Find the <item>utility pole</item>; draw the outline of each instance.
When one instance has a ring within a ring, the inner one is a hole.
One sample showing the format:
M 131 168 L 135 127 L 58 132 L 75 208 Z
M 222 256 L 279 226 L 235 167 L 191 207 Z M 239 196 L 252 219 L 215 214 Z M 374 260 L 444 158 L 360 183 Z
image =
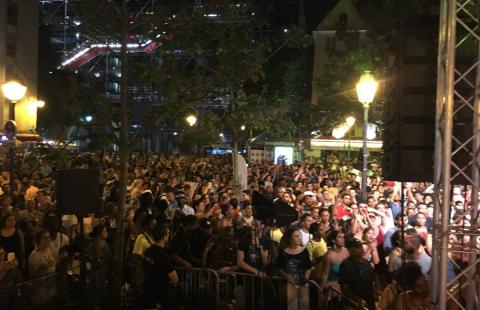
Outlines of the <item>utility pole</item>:
M 127 58 L 127 49 L 128 19 L 127 0 L 121 0 L 120 15 L 120 38 L 121 50 L 120 55 L 121 67 L 120 90 L 120 131 L 119 152 L 120 160 L 119 183 L 119 208 L 117 234 L 115 239 L 114 264 L 115 268 L 114 283 L 114 299 L 113 297 L 114 308 L 119 309 L 121 301 L 121 292 L 123 281 L 125 237 L 125 220 L 126 198 L 126 193 L 128 170 L 129 144 L 128 143 L 128 116 L 127 112 L 128 90 L 127 71 L 128 73 Z

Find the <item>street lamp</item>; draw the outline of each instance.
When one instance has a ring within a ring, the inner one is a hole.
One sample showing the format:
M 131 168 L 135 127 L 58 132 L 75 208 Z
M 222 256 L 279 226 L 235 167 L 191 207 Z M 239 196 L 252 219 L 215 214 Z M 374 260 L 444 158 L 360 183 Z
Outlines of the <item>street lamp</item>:
M 340 139 L 343 138 L 346 132 L 341 127 L 337 127 L 332 130 L 332 136 L 336 138 L 336 139 Z
M 42 108 L 45 107 L 45 101 L 41 100 L 38 100 L 36 103 L 36 107 L 38 108 Z
M 363 122 L 363 158 L 362 181 L 362 200 L 366 202 L 367 194 L 368 154 L 367 142 L 368 120 L 368 111 L 370 103 L 372 103 L 376 92 L 378 87 L 378 83 L 373 76 L 369 71 L 365 71 L 356 85 L 356 89 L 359 102 L 363 105 Z
M 23 85 L 19 79 L 12 79 L 2 85 L 1 89 L 4 97 L 10 101 L 9 118 L 11 120 L 15 120 L 15 103 L 20 100 L 22 100 L 26 93 L 27 87 Z
M 374 140 L 376 137 L 377 126 L 374 124 L 370 123 L 368 124 L 367 135 L 367 139 L 370 140 Z
M 355 123 L 356 119 L 354 118 L 356 117 L 350 116 L 346 118 L 346 124 L 350 127 L 352 127 Z
M 351 141 L 350 137 L 351 137 L 350 131 L 351 127 L 353 127 L 356 121 L 356 118 L 352 116 L 350 116 L 346 118 L 346 123 L 349 127 L 348 134 L 348 143 L 347 160 L 347 166 L 350 162 L 350 157 L 351 145 Z
M 191 114 L 190 115 L 186 117 L 186 121 L 189 125 L 191 127 L 195 126 L 197 122 L 197 117 L 195 115 Z M 193 153 L 196 154 L 197 152 L 197 141 L 198 140 L 194 139 Z
M 190 115 L 186 117 L 186 120 L 190 127 L 192 127 L 196 124 L 197 120 L 197 117 L 194 115 Z

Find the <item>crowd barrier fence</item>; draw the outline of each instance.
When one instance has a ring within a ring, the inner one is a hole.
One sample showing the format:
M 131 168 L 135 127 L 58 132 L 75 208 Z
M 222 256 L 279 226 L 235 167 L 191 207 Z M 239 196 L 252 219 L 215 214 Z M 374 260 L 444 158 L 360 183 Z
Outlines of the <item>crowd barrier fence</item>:
M 176 269 L 179 279 L 179 283 L 173 286 L 173 290 L 177 302 L 182 309 L 219 309 L 220 305 L 220 293 L 219 295 L 220 287 L 219 274 L 215 271 L 211 269 L 193 268 L 190 271 L 184 268 L 176 267 Z
M 34 279 L 17 283 L 14 285 L 8 287 L 0 288 L 0 309 L 29 309 L 46 308 L 55 309 L 61 307 L 58 305 L 68 306 L 68 302 L 76 298 L 70 295 L 78 291 L 74 289 L 68 289 L 72 284 L 65 272 L 57 272 Z
M 333 310 L 342 309 L 365 309 L 345 296 L 337 289 L 330 287 L 330 292 L 336 297 L 327 302 L 324 298 L 317 282 L 311 280 L 304 286 L 294 286 L 279 276 L 271 276 L 263 278 L 256 275 L 238 272 L 218 272 L 211 269 L 193 268 L 189 270 L 176 267 L 180 282 L 172 287 L 179 309 L 191 309 L 206 310 L 215 309 L 222 310 L 226 309 L 245 310 L 249 309 L 284 310 L 296 309 L 300 310 L 317 309 Z M 95 301 L 81 300 L 89 296 L 84 294 L 80 279 L 65 272 L 58 272 L 35 279 L 18 283 L 12 286 L 0 289 L 0 309 L 4 310 L 17 309 L 36 309 L 40 308 L 57 309 L 77 309 L 82 305 L 88 308 L 95 307 Z M 86 277 L 86 288 L 88 292 L 99 291 L 94 278 Z

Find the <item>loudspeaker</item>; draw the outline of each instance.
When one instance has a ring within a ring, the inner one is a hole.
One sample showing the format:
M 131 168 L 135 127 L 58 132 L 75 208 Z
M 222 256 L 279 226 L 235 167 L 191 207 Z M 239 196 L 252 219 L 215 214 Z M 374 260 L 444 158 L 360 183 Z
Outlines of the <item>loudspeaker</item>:
M 438 27 L 438 15 L 416 15 L 405 17 L 396 29 L 396 47 L 397 55 L 394 70 L 395 75 L 393 96 L 387 100 L 384 110 L 384 126 L 383 143 L 384 147 L 383 168 L 385 179 L 401 181 L 433 181 L 435 131 L 436 81 L 436 71 Z
M 100 183 L 100 169 L 71 169 L 69 170 L 61 170 L 57 172 L 56 180 L 58 209 L 58 214 L 61 215 L 67 214 L 84 215 L 91 213 L 98 213 L 100 209 L 101 188 Z

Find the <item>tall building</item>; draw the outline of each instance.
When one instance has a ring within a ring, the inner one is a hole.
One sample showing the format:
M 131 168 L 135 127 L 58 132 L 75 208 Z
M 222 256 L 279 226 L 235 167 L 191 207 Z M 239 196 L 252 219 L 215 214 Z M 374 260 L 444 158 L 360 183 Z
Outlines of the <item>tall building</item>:
M 0 92 L 0 126 L 2 127 L 9 118 L 11 108 L 14 107 L 15 111 L 15 120 L 17 124 L 17 132 L 22 133 L 29 133 L 34 132 L 36 128 L 37 112 L 37 76 L 38 54 L 38 0 L 1 0 L 0 5 L 0 85 L 14 78 L 19 79 L 27 89 L 24 98 L 13 105 L 5 98 L 2 92 Z

